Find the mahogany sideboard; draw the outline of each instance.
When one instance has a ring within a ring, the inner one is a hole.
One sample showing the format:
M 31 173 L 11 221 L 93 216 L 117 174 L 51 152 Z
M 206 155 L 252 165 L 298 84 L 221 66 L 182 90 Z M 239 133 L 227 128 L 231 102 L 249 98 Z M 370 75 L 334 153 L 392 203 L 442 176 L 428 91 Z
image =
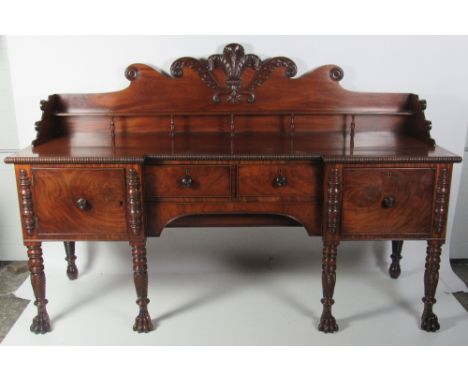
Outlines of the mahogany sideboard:
M 164 227 L 249 226 L 303 226 L 309 235 L 323 237 L 323 260 L 322 264 L 323 310 L 318 330 L 329 333 L 339 330 L 332 311 L 338 245 L 343 240 L 392 240 L 390 277 L 399 277 L 402 246 L 405 239 L 427 240 L 421 329 L 429 331 L 440 329 L 437 317 L 433 312 L 442 245 L 445 237 L 452 167 L 461 158 L 436 145 L 430 134 L 431 122 L 425 119 L 426 102 L 413 93 L 363 93 L 344 90 L 339 83 L 344 71 L 336 65 L 326 65 L 296 78 L 297 67 L 292 60 L 281 56 L 263 60 L 256 55 L 246 53 L 240 44 L 228 44 L 222 54 L 211 55 L 208 59 L 180 58 L 173 63 L 169 75 L 142 64 L 132 64 L 124 72 L 131 85 L 122 91 L 98 94 L 56 94 L 41 102 L 42 118 L 36 124 L 37 136 L 31 146 L 4 160 L 15 165 L 23 237 L 29 259 L 28 263 L 38 312 L 31 325 L 33 333 L 45 333 L 51 329 L 46 307 L 45 278 L 41 245 L 42 241 L 63 241 L 65 245 L 68 277 L 74 280 L 79 273 L 75 264 L 75 240 L 128 241 L 131 247 L 134 279 L 139 310 L 133 329 L 139 332 L 148 332 L 153 328 L 149 312 L 146 242 L 148 237 L 159 236 Z

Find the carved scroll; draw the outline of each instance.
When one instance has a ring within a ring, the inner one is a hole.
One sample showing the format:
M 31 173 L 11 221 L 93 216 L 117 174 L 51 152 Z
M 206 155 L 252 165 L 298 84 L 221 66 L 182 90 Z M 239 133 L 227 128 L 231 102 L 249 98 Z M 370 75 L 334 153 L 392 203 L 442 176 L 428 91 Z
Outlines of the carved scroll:
M 435 203 L 434 218 L 434 231 L 437 233 L 442 233 L 445 225 L 446 217 L 448 206 L 448 171 L 446 168 L 442 168 L 439 173 L 437 183 Z
M 19 185 L 20 191 L 21 209 L 21 213 L 23 217 L 24 228 L 29 235 L 33 234 L 35 227 L 35 217 L 33 208 L 33 204 L 31 186 L 31 182 L 25 169 L 21 169 L 19 173 Z
M 133 234 L 137 235 L 140 233 L 142 222 L 141 194 L 140 189 L 140 184 L 137 172 L 133 169 L 129 169 L 127 175 L 127 197 L 128 219 L 129 226 Z
M 340 179 L 339 168 L 335 167 L 330 170 L 330 173 L 328 179 L 328 203 L 327 207 L 328 219 L 327 227 L 331 234 L 337 234 L 339 219 L 339 205 L 341 188 Z
M 36 146 L 44 142 L 52 137 L 56 136 L 61 134 L 61 130 L 53 123 L 53 112 L 55 105 L 56 101 L 56 96 L 49 96 L 48 100 L 40 100 L 40 109 L 42 112 L 41 120 L 36 122 L 35 123 L 35 129 L 37 133 L 36 138 L 32 143 L 33 146 Z
M 431 146 L 435 147 L 435 140 L 431 136 L 432 122 L 426 119 L 425 115 L 425 111 L 427 107 L 427 101 L 423 99 L 419 99 L 419 97 L 415 95 L 411 96 L 412 103 L 412 107 L 415 112 L 414 116 L 412 118 L 412 126 L 410 132 L 417 137 L 422 139 L 428 142 Z
M 182 77 L 184 67 L 188 67 L 196 71 L 205 85 L 216 90 L 213 96 L 213 101 L 217 103 L 221 102 L 221 97 L 226 96 L 226 100 L 231 103 L 238 103 L 242 100 L 242 96 L 247 96 L 248 103 L 253 103 L 255 99 L 255 88 L 262 85 L 270 76 L 273 71 L 281 66 L 285 68 L 285 76 L 289 78 L 295 76 L 297 72 L 297 67 L 293 61 L 285 57 L 278 57 L 272 58 L 262 61 L 257 55 L 251 54 L 246 55 L 242 46 L 238 44 L 230 44 L 224 47 L 223 53 L 210 56 L 207 60 L 200 60 L 189 57 L 180 58 L 173 63 L 171 67 L 171 74 L 175 77 Z M 244 87 L 242 81 L 242 76 L 246 67 L 255 70 L 255 74 L 249 83 Z M 212 72 L 217 68 L 221 68 L 224 72 L 226 76 L 225 84 L 220 84 Z

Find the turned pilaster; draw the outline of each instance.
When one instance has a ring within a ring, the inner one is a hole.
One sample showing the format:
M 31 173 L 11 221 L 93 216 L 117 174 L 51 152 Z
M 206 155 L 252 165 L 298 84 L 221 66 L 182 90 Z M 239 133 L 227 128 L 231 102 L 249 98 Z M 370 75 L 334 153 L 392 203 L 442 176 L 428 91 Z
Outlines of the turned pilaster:
M 444 232 L 447 218 L 448 207 L 449 193 L 449 170 L 446 168 L 440 168 L 438 176 L 436 191 L 435 203 L 433 225 L 434 232 L 439 235 Z
M 133 235 L 139 235 L 141 230 L 142 222 L 142 210 L 141 201 L 140 182 L 137 171 L 134 169 L 129 169 L 127 173 L 127 197 L 128 219 L 129 227 Z
M 19 183 L 20 203 L 21 213 L 23 220 L 23 225 L 25 230 L 28 235 L 33 235 L 35 228 L 35 216 L 33 207 L 33 203 L 31 185 L 31 181 L 29 177 L 28 172 L 24 169 L 19 170 Z
M 341 212 L 341 188 L 342 188 L 340 176 L 341 176 L 340 168 L 336 166 L 330 169 L 328 177 L 327 192 L 328 197 L 327 206 L 327 222 L 326 226 L 328 235 L 333 236 L 337 235 Z

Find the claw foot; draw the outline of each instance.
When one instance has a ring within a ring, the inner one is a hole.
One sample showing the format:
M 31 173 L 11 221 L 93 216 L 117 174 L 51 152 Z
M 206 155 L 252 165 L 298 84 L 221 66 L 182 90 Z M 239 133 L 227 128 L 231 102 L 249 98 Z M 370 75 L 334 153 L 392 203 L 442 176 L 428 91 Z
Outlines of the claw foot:
M 336 319 L 330 314 L 325 314 L 323 315 L 322 315 L 318 329 L 323 332 L 326 333 L 332 333 L 338 331 L 338 326 L 336 322 Z
M 145 333 L 149 332 L 154 329 L 148 312 L 142 312 L 136 317 L 134 327 L 133 325 L 133 330 L 138 332 L 139 333 Z
M 389 274 L 391 278 L 396 279 L 400 276 L 401 272 L 401 269 L 399 264 L 397 263 L 395 264 L 391 264 L 390 268 L 389 269 Z
M 422 317 L 421 322 L 421 329 L 422 329 L 428 332 L 434 332 L 440 329 L 440 327 L 437 316 L 433 313 L 431 313 L 427 315 Z
M 78 270 L 76 266 L 77 265 L 68 265 L 67 270 L 67 275 L 70 280 L 76 280 L 78 277 Z
M 41 313 L 37 313 L 39 314 L 34 318 L 30 328 L 31 331 L 36 334 L 44 334 L 51 331 L 50 320 L 48 315 L 45 311 Z

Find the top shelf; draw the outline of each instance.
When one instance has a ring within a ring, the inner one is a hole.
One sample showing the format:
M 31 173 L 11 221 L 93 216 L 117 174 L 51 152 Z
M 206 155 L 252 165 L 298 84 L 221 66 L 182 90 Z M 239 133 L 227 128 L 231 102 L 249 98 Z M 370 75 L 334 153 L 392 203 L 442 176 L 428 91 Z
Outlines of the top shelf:
M 204 112 L 130 112 L 62 112 L 54 113 L 55 116 L 62 117 L 110 117 L 129 117 L 152 116 L 219 116 L 225 115 L 260 116 L 289 116 L 293 115 L 297 116 L 302 115 L 336 115 L 375 116 L 410 116 L 416 114 L 411 111 L 402 111 L 398 112 L 388 111 L 367 111 L 345 110 L 338 111 L 328 110 L 321 110 L 319 111 L 265 111 L 266 112 L 258 111 L 252 112 L 248 111 L 226 112 L 218 112 L 214 111 Z

